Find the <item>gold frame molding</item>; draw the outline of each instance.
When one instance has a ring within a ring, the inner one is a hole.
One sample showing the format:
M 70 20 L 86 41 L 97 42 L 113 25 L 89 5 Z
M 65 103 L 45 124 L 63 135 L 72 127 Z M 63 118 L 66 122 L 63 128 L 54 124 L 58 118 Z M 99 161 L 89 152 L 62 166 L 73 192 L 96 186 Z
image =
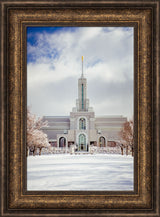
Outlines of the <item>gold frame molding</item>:
M 53 0 L 42 1 L 20 0 L 6 1 L 1 0 L 1 73 L 1 146 L 1 216 L 110 216 L 160 216 L 159 179 L 159 91 L 159 17 L 159 0 L 113 1 L 106 0 L 102 1 L 82 1 L 78 0 L 72 1 L 51 1 Z M 26 190 L 26 151 L 24 146 L 26 139 L 26 92 L 26 26 L 36 26 L 48 25 L 57 26 L 130 26 L 134 27 L 134 55 L 135 59 L 134 70 L 134 92 L 135 152 L 134 166 L 135 170 L 134 179 L 134 192 L 84 191 L 62 191 L 30 192 Z

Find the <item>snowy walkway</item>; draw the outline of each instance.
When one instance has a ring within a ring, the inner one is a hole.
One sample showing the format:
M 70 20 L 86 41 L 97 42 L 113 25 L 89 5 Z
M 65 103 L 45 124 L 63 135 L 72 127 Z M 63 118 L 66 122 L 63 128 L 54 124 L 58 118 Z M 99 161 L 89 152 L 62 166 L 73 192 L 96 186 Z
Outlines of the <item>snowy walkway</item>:
M 28 157 L 27 174 L 27 190 L 52 190 L 56 191 L 61 190 L 124 190 L 133 190 L 133 157 L 129 156 L 125 156 L 113 154 L 98 154 L 96 155 L 56 155 L 30 156 Z

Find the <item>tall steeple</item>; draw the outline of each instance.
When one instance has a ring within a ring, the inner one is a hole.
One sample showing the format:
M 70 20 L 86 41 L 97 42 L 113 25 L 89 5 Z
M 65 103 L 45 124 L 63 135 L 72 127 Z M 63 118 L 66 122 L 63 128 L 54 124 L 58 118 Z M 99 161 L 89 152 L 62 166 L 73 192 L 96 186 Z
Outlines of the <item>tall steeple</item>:
M 83 55 L 82 58 L 82 72 L 81 76 L 78 80 L 78 99 L 76 104 L 78 105 L 76 106 L 78 111 L 88 111 L 89 104 L 89 100 L 87 98 L 87 80 L 84 76 L 83 69 Z

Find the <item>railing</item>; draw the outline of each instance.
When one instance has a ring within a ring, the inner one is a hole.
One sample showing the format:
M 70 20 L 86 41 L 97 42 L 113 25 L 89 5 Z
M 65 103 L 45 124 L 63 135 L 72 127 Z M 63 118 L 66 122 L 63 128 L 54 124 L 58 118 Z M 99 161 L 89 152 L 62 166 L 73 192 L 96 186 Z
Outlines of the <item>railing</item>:
M 85 152 L 89 154 L 121 154 L 121 148 L 119 146 L 113 147 L 101 147 L 93 146 L 89 146 L 89 150 L 88 151 L 84 150 L 84 151 Z M 77 148 L 75 146 L 71 146 L 67 148 L 65 147 L 52 147 L 48 149 L 44 148 L 42 150 L 42 155 L 45 154 L 73 154 L 83 152 L 83 151 L 83 150 L 79 151 L 75 149 Z M 123 154 L 125 155 L 126 154 L 125 149 L 124 150 Z M 128 154 L 131 155 L 131 151 L 128 151 Z

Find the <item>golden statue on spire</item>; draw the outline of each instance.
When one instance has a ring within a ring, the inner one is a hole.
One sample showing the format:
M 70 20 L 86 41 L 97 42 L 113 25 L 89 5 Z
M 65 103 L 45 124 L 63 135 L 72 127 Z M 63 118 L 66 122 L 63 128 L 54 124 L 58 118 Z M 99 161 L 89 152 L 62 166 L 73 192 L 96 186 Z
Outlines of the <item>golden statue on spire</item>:
M 82 73 L 81 77 L 83 77 L 83 60 L 84 56 L 82 56 Z

